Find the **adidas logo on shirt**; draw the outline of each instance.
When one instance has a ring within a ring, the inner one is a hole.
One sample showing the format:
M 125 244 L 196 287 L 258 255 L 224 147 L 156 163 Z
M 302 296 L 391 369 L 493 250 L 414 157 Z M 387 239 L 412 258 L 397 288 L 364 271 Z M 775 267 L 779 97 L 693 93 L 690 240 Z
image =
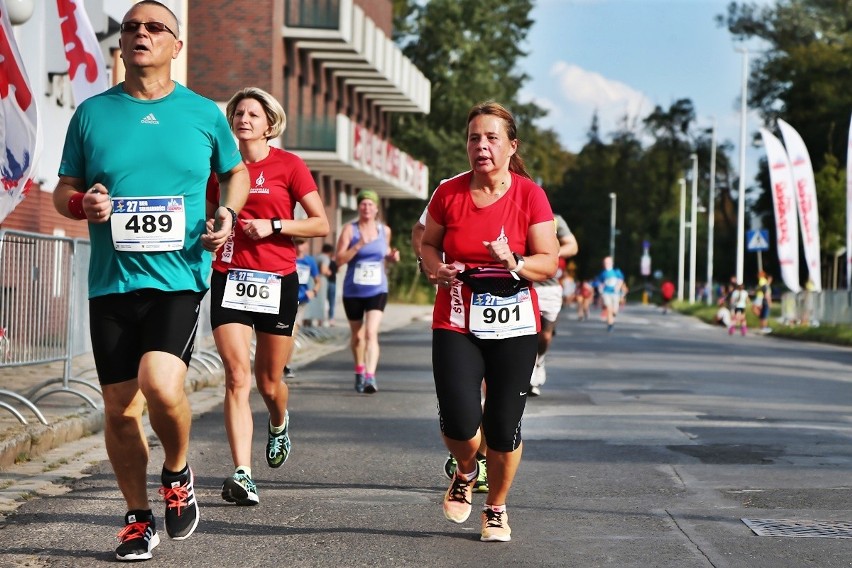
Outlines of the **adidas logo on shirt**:
M 144 117 L 141 121 L 142 124 L 159 124 L 159 122 L 156 118 L 153 113 L 149 113 L 148 115 Z

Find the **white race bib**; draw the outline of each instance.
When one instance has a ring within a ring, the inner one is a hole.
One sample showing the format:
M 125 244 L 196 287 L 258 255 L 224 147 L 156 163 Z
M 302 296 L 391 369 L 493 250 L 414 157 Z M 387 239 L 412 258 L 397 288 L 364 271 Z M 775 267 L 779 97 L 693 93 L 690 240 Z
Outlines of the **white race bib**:
M 311 267 L 308 265 L 296 263 L 296 269 L 298 281 L 299 285 L 305 285 L 309 284 L 311 276 Z
M 360 262 L 355 265 L 353 280 L 354 283 L 360 285 L 379 285 L 382 281 L 382 273 L 383 267 L 381 262 Z
M 184 241 L 186 226 L 184 196 L 167 197 L 112 198 L 111 229 L 114 247 L 118 251 L 155 252 L 180 250 L 184 248 Z
M 471 298 L 469 331 L 475 336 L 481 339 L 499 339 L 536 334 L 536 321 L 530 289 L 525 287 L 511 297 L 494 296 L 487 293 L 474 293 Z
M 273 273 L 264 272 L 245 269 L 230 269 L 228 273 L 221 307 L 245 311 L 275 314 L 279 314 L 281 291 L 281 276 Z

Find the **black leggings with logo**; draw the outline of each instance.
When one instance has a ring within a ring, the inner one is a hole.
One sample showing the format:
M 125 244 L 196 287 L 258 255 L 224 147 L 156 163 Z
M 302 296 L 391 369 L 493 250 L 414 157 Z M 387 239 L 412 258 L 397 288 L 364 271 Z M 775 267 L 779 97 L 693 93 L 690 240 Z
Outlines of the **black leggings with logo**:
M 536 359 L 538 334 L 504 339 L 480 339 L 470 334 L 438 329 L 433 331 L 433 346 L 432 359 L 441 430 L 444 435 L 453 440 L 472 440 L 480 423 L 489 449 L 505 452 L 515 451 L 521 442 L 521 421 L 525 406 L 531 375 Z M 485 405 L 481 405 L 481 383 L 484 378 L 486 386 Z

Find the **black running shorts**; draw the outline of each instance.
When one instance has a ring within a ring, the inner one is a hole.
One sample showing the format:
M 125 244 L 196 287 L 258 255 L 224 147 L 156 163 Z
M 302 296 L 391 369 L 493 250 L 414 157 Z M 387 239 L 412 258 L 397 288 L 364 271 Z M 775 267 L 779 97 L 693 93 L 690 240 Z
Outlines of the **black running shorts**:
M 298 307 L 298 295 L 299 289 L 298 276 L 296 272 L 281 277 L 281 288 L 278 314 L 262 313 L 221 307 L 227 275 L 214 270 L 211 280 L 211 322 L 212 330 L 223 324 L 237 323 L 252 327 L 257 331 L 273 335 L 292 336 Z
M 152 289 L 144 289 L 132 292 L 107 295 L 89 299 L 89 312 L 92 346 L 99 381 L 103 385 L 118 383 L 137 378 L 140 362 L 145 353 L 155 351 L 170 353 L 181 359 L 188 366 L 192 353 L 198 324 L 200 303 L 206 292 L 187 291 L 177 292 L 168 292 Z
M 374 296 L 362 298 L 360 297 L 343 297 L 343 305 L 348 321 L 363 321 L 366 311 L 378 310 L 383 312 L 386 306 L 388 297 L 388 293 L 381 293 Z

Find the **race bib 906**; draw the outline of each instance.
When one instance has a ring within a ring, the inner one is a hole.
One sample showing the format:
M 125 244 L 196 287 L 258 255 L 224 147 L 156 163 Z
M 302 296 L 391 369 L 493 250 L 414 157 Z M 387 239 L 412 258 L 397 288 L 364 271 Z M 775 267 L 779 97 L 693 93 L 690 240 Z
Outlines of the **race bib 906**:
M 275 314 L 279 313 L 281 293 L 281 276 L 273 273 L 243 269 L 231 269 L 228 273 L 221 307 L 244 311 Z

